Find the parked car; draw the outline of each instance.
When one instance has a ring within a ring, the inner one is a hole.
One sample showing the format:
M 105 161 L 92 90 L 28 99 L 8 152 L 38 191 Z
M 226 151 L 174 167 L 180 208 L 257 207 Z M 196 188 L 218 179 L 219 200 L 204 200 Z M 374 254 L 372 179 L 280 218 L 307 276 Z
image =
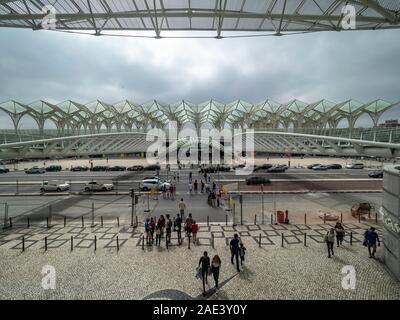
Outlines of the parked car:
M 27 169 L 26 168 L 25 173 L 30 174 L 41 174 L 46 172 L 45 168 L 41 167 L 38 167 L 36 166 L 29 169 Z
M 49 166 L 45 168 L 47 172 L 57 172 L 62 170 L 62 167 L 59 165 L 53 165 Z
M 92 171 L 97 171 L 95 172 L 102 171 L 108 171 L 109 169 L 109 167 L 107 166 L 95 166 L 89 170 Z
M 52 181 L 44 181 L 41 185 L 40 191 L 42 192 L 49 191 L 54 191 L 58 192 L 65 191 L 70 189 L 70 185 L 68 183 L 61 181 L 54 180 Z
M 109 171 L 126 171 L 126 167 L 124 166 L 113 166 L 109 168 Z
M 135 166 L 128 167 L 127 170 L 130 171 L 142 171 L 144 170 L 144 166 L 140 165 L 133 165 Z
M 90 169 L 86 166 L 73 166 L 70 171 L 78 172 L 79 170 L 79 172 L 82 171 L 87 171 Z
M 255 166 L 254 171 L 267 170 L 269 169 L 274 165 L 270 164 L 263 164 L 259 166 Z
M 160 179 L 143 179 L 140 188 L 141 191 L 148 191 L 154 189 L 159 190 L 165 185 L 169 189 L 170 183 L 163 181 Z
M 246 179 L 246 184 L 248 185 L 252 185 L 263 184 L 270 183 L 270 180 L 264 177 L 258 176 L 251 176 L 247 178 Z
M 342 165 L 338 164 L 328 164 L 327 167 L 329 169 L 342 169 Z
M 9 171 L 9 169 L 5 167 L 0 167 L 0 173 L 8 173 Z
M 144 168 L 144 170 L 149 171 L 156 171 L 161 169 L 160 165 L 156 164 L 154 165 L 149 165 Z
M 317 165 L 319 166 L 315 166 L 311 169 L 314 170 L 320 171 L 324 171 L 328 170 L 328 167 L 324 165 Z
M 229 172 L 231 169 L 232 168 L 228 165 L 220 165 L 219 167 L 218 165 L 218 170 L 221 172 Z
M 105 182 L 91 181 L 86 184 L 84 188 L 85 191 L 110 191 L 114 189 L 114 187 L 113 183 Z
M 370 171 L 368 174 L 369 177 L 374 178 L 383 178 L 383 170 L 373 170 L 375 171 Z
M 306 167 L 309 169 L 313 169 L 313 167 L 322 165 L 320 164 L 311 164 Z
M 286 168 L 282 166 L 276 165 L 277 166 L 273 166 L 267 170 L 267 172 L 276 173 L 281 173 L 286 171 Z
M 362 169 L 364 168 L 364 164 L 362 163 L 352 163 L 354 164 L 350 164 L 346 165 L 346 168 L 349 169 Z

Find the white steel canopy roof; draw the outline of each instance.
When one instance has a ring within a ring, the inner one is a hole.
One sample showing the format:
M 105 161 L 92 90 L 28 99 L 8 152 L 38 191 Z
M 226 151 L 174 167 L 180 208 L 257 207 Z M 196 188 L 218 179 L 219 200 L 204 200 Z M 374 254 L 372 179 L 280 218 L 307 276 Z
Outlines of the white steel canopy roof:
M 42 29 L 43 18 L 49 13 L 49 5 L 54 9 L 56 22 L 54 27 L 58 30 L 88 30 L 99 36 L 103 30 L 130 30 L 151 31 L 155 32 L 154 37 L 158 38 L 162 36 L 161 31 L 182 30 L 192 30 L 215 31 L 215 38 L 222 38 L 221 33 L 225 31 L 271 32 L 277 35 L 293 32 L 340 31 L 343 18 L 342 8 L 347 4 L 354 6 L 356 13 L 356 30 L 369 30 L 393 28 L 399 28 L 400 1 L 394 0 L 24 0 L 20 1 L 6 0 L 0 0 L 0 27 L 8 27 Z

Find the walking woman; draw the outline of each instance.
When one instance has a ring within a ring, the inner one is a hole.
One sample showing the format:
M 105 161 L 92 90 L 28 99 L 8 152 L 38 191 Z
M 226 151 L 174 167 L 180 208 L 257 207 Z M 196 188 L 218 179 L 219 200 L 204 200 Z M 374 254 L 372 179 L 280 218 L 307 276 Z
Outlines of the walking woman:
M 342 245 L 345 233 L 345 232 L 344 228 L 340 222 L 337 222 L 335 226 L 336 237 L 337 241 L 337 246 L 338 248 L 341 244 Z
M 325 236 L 324 240 L 327 244 L 328 252 L 328 258 L 329 258 L 334 255 L 333 246 L 334 248 L 335 236 L 335 232 L 334 228 L 331 228 L 327 233 Z
M 208 256 L 208 255 L 207 251 L 204 251 L 203 255 L 200 259 L 199 262 L 199 266 L 201 266 L 201 270 L 203 285 L 203 296 L 207 295 L 206 294 L 205 288 L 205 284 L 208 284 L 207 277 L 208 273 L 208 269 L 210 266 L 210 259 Z
M 215 255 L 212 260 L 212 262 L 211 267 L 216 289 L 218 289 L 219 273 L 220 273 L 221 261 L 220 257 L 217 255 Z

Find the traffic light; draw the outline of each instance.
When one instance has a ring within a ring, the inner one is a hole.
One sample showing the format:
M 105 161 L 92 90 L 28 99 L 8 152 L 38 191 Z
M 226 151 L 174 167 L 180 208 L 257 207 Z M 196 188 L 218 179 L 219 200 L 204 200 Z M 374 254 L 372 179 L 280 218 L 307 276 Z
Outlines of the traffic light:
M 134 195 L 134 190 L 132 187 L 130 190 L 130 195 L 133 199 Z
M 135 205 L 138 204 L 139 195 L 135 195 L 134 201 Z

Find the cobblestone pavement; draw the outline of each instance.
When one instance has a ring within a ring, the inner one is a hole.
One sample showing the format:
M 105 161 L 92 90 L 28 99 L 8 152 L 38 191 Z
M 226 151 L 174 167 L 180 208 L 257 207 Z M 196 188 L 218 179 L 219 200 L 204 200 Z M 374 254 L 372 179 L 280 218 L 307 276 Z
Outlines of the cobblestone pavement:
M 119 227 L 106 221 L 103 226 L 88 227 L 55 225 L 48 229 L 43 227 L 17 228 L 0 230 L 0 299 L 205 299 L 201 296 L 202 286 L 201 281 L 195 278 L 195 268 L 203 251 L 208 250 L 210 257 L 218 253 L 222 259 L 220 282 L 222 287 L 217 292 L 213 287 L 213 279 L 209 277 L 208 299 L 400 299 L 400 283 L 391 276 L 381 261 L 384 248 L 379 247 L 377 259 L 369 259 L 365 247 L 361 245 L 362 234 L 368 225 L 355 223 L 344 225 L 348 232 L 343 247 L 335 249 L 335 256 L 328 260 L 323 236 L 331 226 L 327 224 L 309 225 L 239 225 L 235 227 L 222 225 L 202 226 L 198 235 L 199 243 L 188 248 L 188 239 L 179 247 L 174 233 L 171 245 L 168 250 L 163 242 L 161 247 L 141 246 L 142 228 L 135 230 L 125 226 Z M 237 273 L 231 264 L 228 243 L 235 232 L 239 234 L 247 249 L 246 260 L 241 272 Z M 56 273 L 56 290 L 46 290 L 42 288 L 42 268 L 46 265 L 54 266 Z M 344 265 L 353 265 L 356 271 L 356 289 L 346 290 L 342 288 L 342 280 L 345 275 L 341 271 Z M 25 240 L 25 251 L 22 252 L 22 235 Z M 304 233 L 308 241 L 304 247 Z M 71 251 L 71 235 L 73 239 L 73 251 Z M 43 248 L 47 237 L 47 251 Z M 350 232 L 352 232 L 352 245 L 350 245 Z M 96 250 L 93 242 L 96 235 Z M 258 242 L 261 234 L 261 248 Z M 214 238 L 214 249 L 211 245 Z

